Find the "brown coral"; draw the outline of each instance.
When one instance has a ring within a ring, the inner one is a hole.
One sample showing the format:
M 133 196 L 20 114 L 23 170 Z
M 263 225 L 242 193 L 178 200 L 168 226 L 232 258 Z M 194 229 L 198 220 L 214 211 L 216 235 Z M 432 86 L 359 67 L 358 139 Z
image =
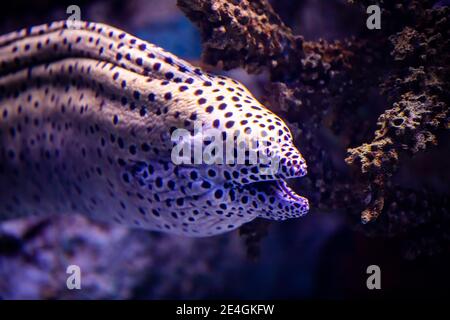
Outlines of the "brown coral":
M 449 127 L 449 109 L 447 103 L 449 99 L 449 87 L 448 75 L 450 71 L 450 57 L 448 53 L 450 48 L 449 31 L 450 26 L 449 9 L 445 8 L 439 10 L 425 10 L 415 29 L 407 26 L 401 31 L 389 37 L 393 45 L 393 50 L 391 54 L 396 63 L 392 75 L 380 86 L 393 103 L 393 108 L 386 110 L 379 118 L 377 123 L 379 128 L 376 132 L 373 141 L 349 150 L 349 157 L 345 160 L 349 163 L 359 163 L 363 172 L 378 176 L 378 180 L 388 179 L 396 171 L 400 158 L 404 154 L 413 154 L 425 149 L 430 145 L 437 145 L 436 133 L 441 130 Z M 368 215 L 369 220 L 379 215 L 383 207 L 382 206 L 372 215 Z
M 260 72 L 263 66 L 269 68 L 274 78 L 287 78 L 294 76 L 285 71 L 290 68 L 294 73 L 301 65 L 303 37 L 293 35 L 290 29 L 281 20 L 266 0 L 251 1 L 247 0 L 238 1 L 190 0 L 178 0 L 178 5 L 191 20 L 199 26 L 203 37 L 203 61 L 214 66 L 220 64 L 226 70 L 242 66 L 250 72 Z
M 199 26 L 203 36 L 203 58 L 206 63 L 227 69 L 241 67 L 254 74 L 268 68 L 273 82 L 268 84 L 269 93 L 264 102 L 289 122 L 309 166 L 309 176 L 301 182 L 315 209 L 344 211 L 352 217 L 356 211 L 360 213 L 362 222 L 372 221 L 383 213 L 392 224 L 398 224 L 397 228 L 414 229 L 415 221 L 424 221 L 420 225 L 437 224 L 435 220 L 448 222 L 448 213 L 436 214 L 438 207 L 425 217 L 421 216 L 421 206 L 409 206 L 401 187 L 392 181 L 407 157 L 438 143 L 438 135 L 444 129 L 449 128 L 448 114 L 450 61 L 449 8 L 432 8 L 434 1 L 403 1 L 397 2 L 379 1 L 383 16 L 382 31 L 370 32 L 362 29 L 359 37 L 340 41 L 301 41 L 302 37 L 293 35 L 265 0 L 245 1 L 178 0 L 178 4 L 191 20 Z M 368 234 L 372 229 L 390 235 L 384 218 L 375 227 L 371 224 L 364 228 Z M 420 203 L 429 202 L 430 192 L 415 194 Z M 360 3 L 363 9 L 374 1 L 350 1 Z M 398 219 L 406 211 L 410 219 Z M 349 149 L 346 156 L 345 151 L 349 146 L 357 146 Z M 374 130 L 376 135 L 369 141 Z

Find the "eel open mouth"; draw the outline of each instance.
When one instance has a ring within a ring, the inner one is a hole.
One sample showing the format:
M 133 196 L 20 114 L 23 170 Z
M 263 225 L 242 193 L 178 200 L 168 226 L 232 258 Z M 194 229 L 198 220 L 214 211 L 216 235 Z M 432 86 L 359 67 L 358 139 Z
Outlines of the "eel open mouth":
M 289 166 L 285 165 L 286 161 L 284 161 L 280 169 L 279 174 L 274 175 L 275 179 L 273 180 L 267 180 L 251 183 L 249 185 L 266 194 L 276 196 L 283 200 L 292 202 L 296 203 L 297 202 L 304 203 L 305 199 L 296 193 L 289 185 L 289 183 L 292 187 L 292 182 L 296 179 L 302 177 L 306 174 L 306 166 L 305 162 L 301 163 L 289 164 Z
M 293 179 L 279 179 L 277 180 L 262 181 L 249 184 L 245 187 L 256 192 L 255 198 L 259 199 L 261 206 L 261 210 L 262 212 L 261 217 L 277 220 L 284 220 L 286 219 L 300 217 L 307 213 L 309 209 L 309 204 L 307 199 L 299 195 L 289 186 L 287 181 Z
M 293 201 L 294 202 L 299 201 L 303 201 L 304 198 L 300 196 L 288 185 L 288 181 L 293 179 L 281 179 L 277 180 L 273 180 L 256 182 L 247 185 L 253 187 L 258 191 L 263 192 L 268 195 L 275 195 L 280 196 L 287 200 Z

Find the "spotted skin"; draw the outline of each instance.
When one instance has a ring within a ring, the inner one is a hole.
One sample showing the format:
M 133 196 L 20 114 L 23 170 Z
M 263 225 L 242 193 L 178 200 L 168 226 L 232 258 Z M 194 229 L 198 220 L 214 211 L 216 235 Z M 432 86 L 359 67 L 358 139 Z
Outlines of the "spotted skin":
M 307 200 L 295 194 L 286 184 L 287 179 L 306 175 L 306 163 L 293 144 L 291 133 L 282 120 L 259 103 L 243 85 L 231 79 L 206 73 L 160 48 L 104 24 L 82 22 L 78 29 L 70 29 L 64 21 L 14 32 L 0 37 L 0 220 L 35 215 L 79 213 L 93 218 L 125 225 L 189 236 L 211 236 L 231 230 L 258 217 L 281 220 L 303 216 L 309 209 Z M 195 121 L 200 121 L 204 127 L 219 129 L 223 136 L 243 135 L 264 140 L 257 150 L 276 156 L 281 160 L 279 170 L 272 174 L 263 174 L 263 164 L 174 164 L 170 156 L 174 145 L 170 135 L 176 128 L 184 128 L 193 133 Z

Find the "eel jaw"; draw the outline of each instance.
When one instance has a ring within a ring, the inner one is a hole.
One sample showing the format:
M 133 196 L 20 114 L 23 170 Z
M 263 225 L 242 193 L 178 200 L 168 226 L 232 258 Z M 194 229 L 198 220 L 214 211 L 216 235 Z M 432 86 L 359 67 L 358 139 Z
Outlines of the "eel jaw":
M 285 179 L 276 179 L 278 180 L 273 180 L 257 182 L 246 185 L 245 189 L 247 189 L 256 194 L 254 197 L 260 203 L 261 213 L 258 215 L 263 218 L 280 221 L 303 216 L 309 211 L 309 203 L 307 199 L 299 195 L 289 187 Z M 264 198 L 260 197 L 264 194 Z

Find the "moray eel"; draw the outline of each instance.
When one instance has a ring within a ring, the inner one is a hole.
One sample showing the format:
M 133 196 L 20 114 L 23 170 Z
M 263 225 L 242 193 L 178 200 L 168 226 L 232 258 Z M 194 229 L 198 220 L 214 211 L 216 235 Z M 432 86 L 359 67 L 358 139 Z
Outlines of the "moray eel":
M 306 163 L 294 145 L 290 131 L 281 119 L 259 103 L 242 84 L 226 77 L 209 74 L 158 47 L 104 24 L 81 21 L 75 28 L 62 21 L 30 28 L 0 36 L 0 220 L 31 216 L 75 213 L 118 224 L 188 236 L 210 236 L 232 230 L 258 217 L 277 220 L 299 217 L 308 212 L 308 201 L 290 189 L 285 180 L 306 175 Z M 223 136 L 239 133 L 250 137 L 260 131 L 264 143 L 257 147 L 259 151 L 274 155 L 280 160 L 278 170 L 269 175 L 262 164 L 253 164 L 246 160 L 244 164 L 174 164 L 170 155 L 174 145 L 170 134 L 178 127 L 193 131 L 194 121 L 200 121 L 204 127 L 219 129 Z

